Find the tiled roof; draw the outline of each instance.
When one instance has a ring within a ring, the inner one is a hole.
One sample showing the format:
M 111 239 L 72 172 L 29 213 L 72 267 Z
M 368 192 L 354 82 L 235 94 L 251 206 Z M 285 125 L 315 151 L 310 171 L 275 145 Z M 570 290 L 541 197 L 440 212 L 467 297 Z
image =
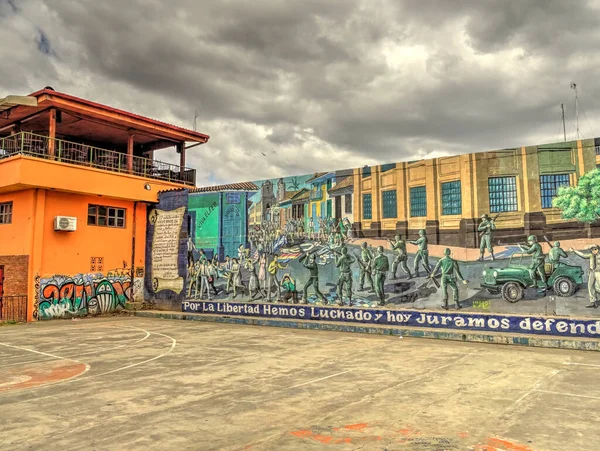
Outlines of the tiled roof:
M 328 174 L 328 172 L 318 172 L 314 174 L 313 177 L 309 178 L 306 182 L 307 183 L 311 182 L 313 180 L 323 176 L 324 175 Z
M 293 198 L 298 192 L 299 191 L 286 191 L 286 192 L 283 199 L 285 202 L 285 200 L 289 200 Z
M 225 191 L 258 191 L 259 187 L 251 182 L 243 182 L 241 183 L 237 183 L 221 185 L 204 187 L 190 189 L 190 193 L 214 192 Z
M 292 203 L 307 201 L 308 201 L 310 193 L 307 189 L 303 189 L 299 191 L 298 191 L 295 196 L 291 199 Z
M 340 191 L 347 191 L 354 188 L 353 187 L 354 183 L 353 182 L 353 177 L 350 176 L 345 178 L 341 181 L 336 183 L 336 185 L 329 189 L 327 192 L 331 194 Z

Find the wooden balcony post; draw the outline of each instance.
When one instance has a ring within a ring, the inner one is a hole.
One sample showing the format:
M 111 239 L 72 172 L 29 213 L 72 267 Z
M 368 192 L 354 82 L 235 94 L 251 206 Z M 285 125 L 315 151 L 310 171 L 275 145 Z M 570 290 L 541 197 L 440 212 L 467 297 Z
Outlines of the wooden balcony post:
M 129 134 L 127 145 L 127 172 L 132 174 L 133 170 L 133 156 L 134 140 L 134 136 L 133 134 Z
M 55 150 L 56 126 L 56 109 L 50 109 L 49 126 L 49 131 L 48 152 L 48 156 L 51 160 L 54 158 Z
M 180 174 L 182 182 L 184 180 L 185 172 L 186 157 L 185 142 L 182 142 L 177 145 L 177 152 L 180 153 Z

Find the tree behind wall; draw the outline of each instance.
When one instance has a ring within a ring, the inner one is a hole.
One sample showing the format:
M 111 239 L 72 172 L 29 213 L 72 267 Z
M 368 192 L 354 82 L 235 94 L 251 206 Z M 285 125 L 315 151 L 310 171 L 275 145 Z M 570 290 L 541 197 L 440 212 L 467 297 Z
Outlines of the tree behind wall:
M 594 222 L 600 220 L 600 170 L 596 169 L 583 175 L 579 180 L 577 186 L 562 187 L 557 191 L 557 196 L 553 201 L 553 206 L 561 210 L 563 219 L 574 219 L 589 225 Z M 591 238 L 591 228 L 588 226 L 588 237 Z

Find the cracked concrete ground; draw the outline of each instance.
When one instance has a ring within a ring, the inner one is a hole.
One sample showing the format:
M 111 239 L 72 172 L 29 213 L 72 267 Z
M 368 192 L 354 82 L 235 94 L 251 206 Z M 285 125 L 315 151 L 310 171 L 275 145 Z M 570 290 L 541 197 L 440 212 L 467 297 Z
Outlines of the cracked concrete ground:
M 170 320 L 115 317 L 69 321 L 55 321 L 0 328 L 0 449 L 25 450 L 240 450 L 353 449 L 378 450 L 572 451 L 600 449 L 600 387 L 595 379 L 600 367 L 599 353 L 513 347 L 331 332 L 266 328 Z

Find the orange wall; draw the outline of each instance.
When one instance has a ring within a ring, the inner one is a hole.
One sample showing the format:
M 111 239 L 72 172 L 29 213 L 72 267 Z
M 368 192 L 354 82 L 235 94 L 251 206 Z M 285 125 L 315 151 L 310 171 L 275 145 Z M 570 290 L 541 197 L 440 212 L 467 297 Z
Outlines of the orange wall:
M 144 178 L 122 173 L 113 172 L 82 166 L 73 165 L 30 157 L 23 157 L 19 156 L 4 160 L 0 164 L 0 192 L 11 190 L 16 186 L 21 187 L 38 187 L 44 189 L 93 195 L 99 194 L 107 197 L 135 201 L 158 202 L 158 191 L 185 187 L 180 184 L 160 181 L 155 179 Z M 144 188 L 145 184 L 150 184 L 150 191 Z
M 144 203 L 139 204 L 134 214 L 134 202 L 107 198 L 99 196 L 92 196 L 46 191 L 40 276 L 44 278 L 53 275 L 71 275 L 90 272 L 90 257 L 103 257 L 103 273 L 126 266 L 131 269 L 132 261 L 132 241 L 135 217 L 136 226 L 135 231 L 136 239 L 135 266 L 144 266 L 146 216 Z M 122 229 L 87 225 L 88 203 L 126 209 L 126 228 Z M 71 216 L 77 218 L 77 230 L 73 232 L 56 232 L 53 224 L 55 216 Z
M 35 190 L 29 189 L 29 190 L 0 194 L 0 203 L 5 202 L 12 201 L 13 205 L 12 224 L 0 224 L 0 255 L 29 255 L 31 251 L 32 241 L 32 235 L 34 219 L 34 198 Z

